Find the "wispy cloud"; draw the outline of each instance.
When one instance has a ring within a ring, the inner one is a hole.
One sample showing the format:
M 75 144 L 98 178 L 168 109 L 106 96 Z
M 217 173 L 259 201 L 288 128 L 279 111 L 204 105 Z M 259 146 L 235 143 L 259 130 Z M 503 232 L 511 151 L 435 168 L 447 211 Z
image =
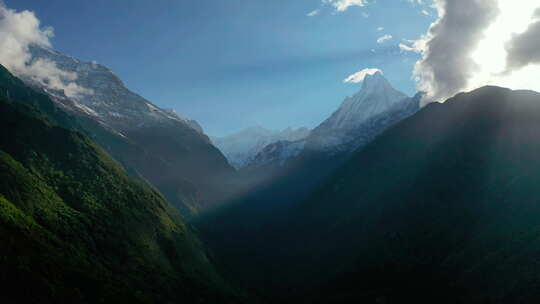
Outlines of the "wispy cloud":
M 382 36 L 377 39 L 377 43 L 380 44 L 384 43 L 385 41 L 390 40 L 394 37 L 393 36 L 389 34 L 386 34 Z
M 425 39 L 413 40 L 402 39 L 403 42 L 398 44 L 401 51 L 410 52 L 422 53 L 425 49 L 425 45 L 426 41 Z
M 83 94 L 92 94 L 91 90 L 81 87 L 74 82 L 77 78 L 76 74 L 64 71 L 57 67 L 52 61 L 41 59 L 34 60 L 29 49 L 33 45 L 48 48 L 52 47 L 50 40 L 54 35 L 54 31 L 51 27 L 42 28 L 39 20 L 32 11 L 24 11 L 18 12 L 8 8 L 0 1 L 0 63 L 17 76 L 31 80 L 51 89 L 56 90 L 63 90 L 67 97 L 77 98 Z
M 403 43 L 399 43 L 399 45 L 398 45 L 401 51 L 408 52 L 415 52 L 419 51 L 413 46 L 410 46 Z
M 314 10 L 308 13 L 307 15 L 308 17 L 312 17 L 318 15 L 320 13 L 320 9 L 315 9 L 317 10 Z
M 357 6 L 361 7 L 367 5 L 367 1 L 365 0 L 323 0 L 324 5 L 325 4 L 329 4 L 335 7 L 335 9 L 339 12 L 343 12 L 347 10 L 351 7 Z
M 334 12 L 344 12 L 348 10 L 349 8 L 354 7 L 362 7 L 367 5 L 368 4 L 368 0 L 321 0 L 321 7 L 330 6 L 336 11 Z M 320 13 L 321 9 L 319 8 L 308 13 L 307 16 L 311 16 L 310 17 L 318 15 Z M 364 16 L 366 19 L 369 15 L 365 14 L 364 12 Z

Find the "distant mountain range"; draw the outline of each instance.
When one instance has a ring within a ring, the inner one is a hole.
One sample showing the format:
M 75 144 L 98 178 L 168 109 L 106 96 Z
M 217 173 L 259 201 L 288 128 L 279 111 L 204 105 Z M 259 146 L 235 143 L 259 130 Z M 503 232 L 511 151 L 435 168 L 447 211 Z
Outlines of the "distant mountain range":
M 267 146 L 259 152 L 246 167 L 282 167 L 292 159 L 306 157 L 307 154 L 319 154 L 331 157 L 342 154 L 346 155 L 365 145 L 389 127 L 407 117 L 414 114 L 420 107 L 421 94 L 411 98 L 393 88 L 379 71 L 374 74 L 366 76 L 361 89 L 356 95 L 346 98 L 338 109 L 327 119 L 318 126 L 304 139 L 277 141 Z
M 240 169 L 250 165 L 255 159 L 258 154 L 268 145 L 281 141 L 296 141 L 304 139 L 309 135 L 310 130 L 306 128 L 297 128 L 299 129 L 288 128 L 281 131 L 275 131 L 266 129 L 262 127 L 251 127 L 231 135 L 224 137 L 213 137 L 212 141 L 221 151 L 235 168 Z
M 388 128 L 415 113 L 420 109 L 421 93 L 411 98 L 393 88 L 380 72 L 366 76 L 361 89 L 356 95 L 346 98 L 341 105 L 331 116 L 310 132 L 306 138 L 294 140 L 281 140 L 270 144 L 263 148 L 246 166 L 252 170 L 260 167 L 266 170 L 270 167 L 284 167 L 287 163 L 291 164 L 312 157 L 315 153 L 318 157 L 343 159 L 357 149 L 364 146 Z

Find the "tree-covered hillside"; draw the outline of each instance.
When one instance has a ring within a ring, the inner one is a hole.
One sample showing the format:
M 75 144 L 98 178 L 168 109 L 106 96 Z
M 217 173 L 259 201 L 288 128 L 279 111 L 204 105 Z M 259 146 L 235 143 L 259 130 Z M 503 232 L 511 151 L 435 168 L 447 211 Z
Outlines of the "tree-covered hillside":
M 65 128 L 76 124 L 46 97 L 22 86 L 21 82 L 2 69 L 0 74 L 0 238 L 0 283 L 3 287 L 0 299 L 5 303 L 223 303 L 239 301 L 236 292 L 221 279 L 203 246 L 179 213 L 157 192 L 148 186 L 128 177 L 124 170 L 99 147 L 79 132 Z

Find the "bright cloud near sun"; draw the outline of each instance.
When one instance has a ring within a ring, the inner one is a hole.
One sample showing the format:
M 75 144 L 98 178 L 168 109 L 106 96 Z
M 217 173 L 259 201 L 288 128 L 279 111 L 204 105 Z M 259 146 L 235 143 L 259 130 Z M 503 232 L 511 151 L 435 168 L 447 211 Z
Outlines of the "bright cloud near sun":
M 487 84 L 508 87 L 514 89 L 532 89 L 540 92 L 540 62 L 527 62 L 524 66 L 505 72 L 509 63 L 507 61 L 509 54 L 508 49 L 512 47 L 512 37 L 526 33 L 530 25 L 538 21 L 533 18 L 533 13 L 535 9 L 540 8 L 540 1 L 522 0 L 518 2 L 511 0 L 499 0 L 500 15 L 490 27 L 486 30 L 484 38 L 472 55 L 473 60 L 478 64 L 478 70 L 469 81 L 468 89 L 472 89 Z M 534 35 L 538 38 L 530 43 L 535 43 L 536 55 L 540 55 L 540 35 Z
M 432 0 L 433 6 L 437 11 L 438 17 L 423 37 L 417 41 L 400 44 L 401 51 L 415 51 L 422 54 L 422 59 L 417 62 L 414 73 L 419 90 L 426 91 L 431 99 L 442 101 L 461 91 L 466 91 L 487 85 L 495 85 L 517 89 L 531 89 L 540 91 L 540 81 L 537 80 L 540 74 L 540 9 L 540 0 L 521 0 L 517 2 L 513 0 Z
M 372 75 L 378 72 L 382 73 L 381 69 L 375 68 L 367 68 L 353 74 L 349 76 L 345 79 L 342 81 L 345 83 L 359 83 L 363 81 L 367 75 Z

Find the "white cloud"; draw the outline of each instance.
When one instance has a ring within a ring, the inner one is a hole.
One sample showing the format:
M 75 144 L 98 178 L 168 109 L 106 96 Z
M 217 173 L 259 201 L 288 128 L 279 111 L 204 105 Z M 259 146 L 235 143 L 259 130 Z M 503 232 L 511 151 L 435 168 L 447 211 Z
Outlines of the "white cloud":
M 377 31 L 383 31 L 384 29 L 384 27 L 379 27 L 378 26 Z
M 403 39 L 403 43 L 400 43 L 399 46 L 400 50 L 406 52 L 414 52 L 422 54 L 426 48 L 426 39 L 412 40 Z
M 485 85 L 495 85 L 517 89 L 530 89 L 540 91 L 540 83 L 537 79 L 540 74 L 540 39 L 536 39 L 540 33 L 539 19 L 533 18 L 533 13 L 540 5 L 538 0 L 521 0 L 517 6 L 515 0 L 433 0 L 433 8 L 437 11 L 438 18 L 422 38 L 409 44 L 400 44 L 401 50 L 421 52 L 423 58 L 416 64 L 414 74 L 419 90 L 426 91 L 431 98 L 441 101 L 461 91 L 472 90 Z
M 17 76 L 33 80 L 51 89 L 58 90 L 64 90 L 67 97 L 76 98 L 83 94 L 92 94 L 90 90 L 80 87 L 74 82 L 77 78 L 76 74 L 64 71 L 58 68 L 55 63 L 44 59 L 33 60 L 30 50 L 30 46 L 34 45 L 48 48 L 52 46 L 50 40 L 54 35 L 53 28 L 41 28 L 39 20 L 33 12 L 27 11 L 18 12 L 8 8 L 0 1 L 0 63 Z
M 317 15 L 321 12 L 322 8 L 329 6 L 337 13 L 345 12 L 352 7 L 362 7 L 367 5 L 370 0 L 321 0 L 320 8 L 314 10 L 308 13 L 307 16 L 312 17 Z M 370 15 L 363 11 L 362 16 L 367 19 Z M 376 1 L 372 0 L 370 1 Z
M 384 43 L 385 41 L 390 40 L 394 37 L 393 36 L 389 34 L 386 34 L 382 36 L 377 39 L 377 43 L 380 44 Z
M 485 30 L 497 17 L 499 10 L 495 0 L 434 0 L 434 7 L 438 13 L 438 18 L 430 27 L 427 33 L 418 41 L 413 43 L 413 47 L 422 53 L 422 57 L 415 65 L 414 74 L 418 89 L 427 93 L 427 98 L 434 100 L 444 100 L 468 86 L 468 81 L 475 73 L 478 67 L 472 57 L 472 53 L 483 38 Z
M 318 15 L 320 13 L 320 9 L 315 9 L 317 10 L 314 10 L 308 13 L 307 15 L 308 17 L 312 17 Z
M 531 64 L 540 64 L 540 20 L 539 20 L 529 26 L 525 32 L 513 36 L 510 41 L 508 41 L 506 45 L 507 57 L 507 68 L 506 73 L 511 73 Z M 538 11 L 540 14 L 540 9 Z
M 326 5 L 331 5 L 339 12 L 343 12 L 347 10 L 351 7 L 357 6 L 362 7 L 366 5 L 367 5 L 367 0 L 322 0 L 322 3 Z
M 358 83 L 362 82 L 367 75 L 372 75 L 378 72 L 382 73 L 381 69 L 375 68 L 367 68 L 353 74 L 349 76 L 345 79 L 342 81 L 345 83 Z
M 529 89 L 540 91 L 540 84 L 538 80 L 540 73 L 540 63 L 533 60 L 528 60 L 521 62 L 517 65 L 515 60 L 519 58 L 524 59 L 525 57 L 518 55 L 519 49 L 523 50 L 523 38 L 531 38 L 530 43 L 537 43 L 534 48 L 538 47 L 538 35 L 530 35 L 535 29 L 537 20 L 533 17 L 533 13 L 540 5 L 539 1 L 523 0 L 517 6 L 515 1 L 509 0 L 499 0 L 498 2 L 501 12 L 500 16 L 487 30 L 485 34 L 486 38 L 481 41 L 479 47 L 471 54 L 478 66 L 478 71 L 469 80 L 467 89 L 471 89 L 488 84 L 508 87 L 512 89 Z
M 399 43 L 399 46 L 400 50 L 407 52 L 415 52 L 419 51 L 413 46 L 410 46 L 402 43 Z

